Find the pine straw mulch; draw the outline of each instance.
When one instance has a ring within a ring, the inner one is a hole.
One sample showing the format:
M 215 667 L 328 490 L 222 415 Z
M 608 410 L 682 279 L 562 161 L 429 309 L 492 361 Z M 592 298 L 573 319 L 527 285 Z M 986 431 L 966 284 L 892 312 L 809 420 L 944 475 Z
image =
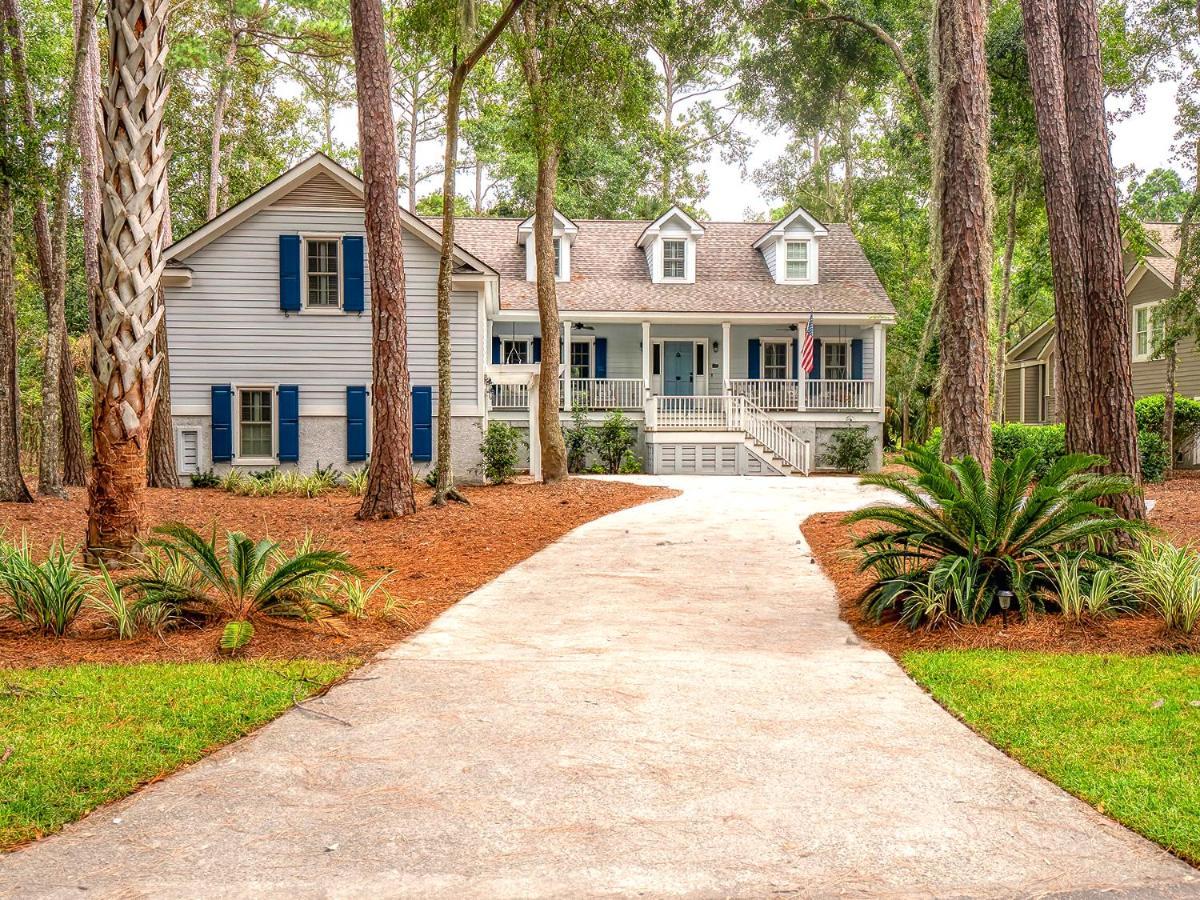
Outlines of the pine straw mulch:
M 1006 628 L 998 616 L 983 625 L 910 631 L 893 616 L 877 623 L 865 618 L 858 602 L 872 579 L 857 569 L 857 557 L 852 548 L 853 532 L 869 527 L 865 524 L 853 527 L 843 524 L 844 512 L 816 514 L 803 522 L 800 529 L 818 563 L 837 589 L 841 616 L 860 637 L 896 657 L 913 650 L 972 649 L 990 648 L 1029 651 L 1107 653 L 1130 655 L 1181 652 L 1200 652 L 1200 634 L 1186 637 L 1166 632 L 1160 619 L 1149 616 L 1125 616 L 1084 625 L 1072 625 L 1053 613 L 1040 613 L 1023 623 L 1011 614 Z M 1147 497 L 1156 501 L 1150 520 L 1174 541 L 1200 545 L 1200 473 L 1186 473 L 1147 489 Z
M 241 530 L 253 537 L 268 536 L 289 546 L 311 532 L 326 547 L 348 551 L 352 562 L 365 571 L 368 583 L 390 570 L 384 589 L 392 596 L 413 604 L 402 621 L 377 615 L 381 602 L 374 602 L 373 614 L 365 619 L 312 624 L 278 620 L 258 620 L 248 658 L 364 658 L 417 631 L 455 602 L 578 526 L 608 513 L 675 495 L 675 491 L 629 483 L 574 478 L 553 487 L 523 483 L 462 488 L 471 505 L 451 504 L 441 509 L 430 507 L 431 490 L 421 484 L 417 489 L 417 514 L 392 521 L 360 522 L 353 517 L 361 501 L 339 490 L 315 499 L 288 497 L 244 498 L 216 489 L 156 489 L 148 491 L 148 520 L 153 524 L 179 520 L 197 528 Z M 197 661 L 215 659 L 220 627 L 190 628 L 118 641 L 99 633 L 94 615 L 86 612 L 76 623 L 72 636 L 60 639 L 28 635 L 9 624 L 0 625 L 0 668 L 103 662 Z M 62 536 L 70 546 L 81 540 L 86 524 L 86 499 L 81 489 L 72 489 L 68 501 L 39 499 L 33 504 L 0 504 L 0 533 L 15 541 L 25 532 L 32 547 L 44 552 Z

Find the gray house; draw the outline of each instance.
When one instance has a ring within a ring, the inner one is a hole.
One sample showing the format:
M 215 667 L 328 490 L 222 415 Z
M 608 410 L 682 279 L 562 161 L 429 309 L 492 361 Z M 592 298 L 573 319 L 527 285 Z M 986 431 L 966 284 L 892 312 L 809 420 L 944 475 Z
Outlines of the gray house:
M 564 364 L 560 371 L 565 423 L 576 405 L 598 423 L 609 410 L 622 409 L 638 426 L 638 451 L 648 471 L 659 473 L 780 474 L 810 471 L 833 430 L 864 428 L 881 444 L 886 333 L 895 311 L 848 226 L 821 223 L 799 208 L 778 223 L 698 222 L 676 207 L 653 222 L 572 220 L 556 214 L 554 233 L 556 255 Z M 169 248 L 165 274 L 173 404 L 180 472 L 280 466 L 352 468 L 366 461 L 371 423 L 371 319 L 361 183 L 354 175 L 318 153 Z M 506 420 L 527 433 L 531 469 L 540 464 L 535 430 L 528 428 L 538 389 L 541 345 L 534 281 L 532 219 L 460 219 L 457 224 L 452 319 L 453 427 L 456 469 L 465 476 L 477 467 L 481 431 L 492 418 Z M 432 459 L 436 402 L 436 272 L 440 238 L 436 222 L 405 215 L 404 228 L 415 461 L 422 467 Z M 803 364 L 804 337 L 811 324 L 811 369 Z

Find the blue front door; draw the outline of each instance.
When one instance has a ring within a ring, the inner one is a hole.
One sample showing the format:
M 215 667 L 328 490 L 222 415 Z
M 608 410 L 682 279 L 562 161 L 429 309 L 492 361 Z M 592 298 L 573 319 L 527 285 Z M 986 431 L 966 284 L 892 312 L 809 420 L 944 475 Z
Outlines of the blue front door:
M 692 355 L 694 351 L 692 342 L 675 342 L 669 341 L 664 343 L 663 394 L 670 396 L 689 396 L 693 394 L 693 375 L 694 371 Z

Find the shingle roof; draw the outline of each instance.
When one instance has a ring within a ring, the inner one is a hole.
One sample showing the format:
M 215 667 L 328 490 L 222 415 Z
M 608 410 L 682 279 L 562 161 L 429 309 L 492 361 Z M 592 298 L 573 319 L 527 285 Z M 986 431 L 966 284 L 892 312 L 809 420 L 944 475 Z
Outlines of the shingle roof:
M 1142 225 L 1150 236 L 1169 256 L 1145 256 L 1145 262 L 1151 267 L 1169 284 L 1173 285 L 1176 271 L 1176 261 L 1180 248 L 1181 243 L 1179 223 L 1147 222 Z
M 701 222 L 705 234 L 696 239 L 696 282 L 692 284 L 652 284 L 643 251 L 635 246 L 648 221 L 580 220 L 571 252 L 571 281 L 557 285 L 559 307 L 565 310 L 627 312 L 750 312 L 807 314 L 811 312 L 894 314 L 895 309 L 848 225 L 833 224 L 820 243 L 818 285 L 778 285 L 772 279 L 761 254 L 751 246 L 771 225 L 760 222 Z M 456 220 L 455 243 L 499 271 L 501 308 L 527 311 L 537 308 L 535 284 L 525 279 L 525 249 L 517 243 L 518 219 L 464 218 Z

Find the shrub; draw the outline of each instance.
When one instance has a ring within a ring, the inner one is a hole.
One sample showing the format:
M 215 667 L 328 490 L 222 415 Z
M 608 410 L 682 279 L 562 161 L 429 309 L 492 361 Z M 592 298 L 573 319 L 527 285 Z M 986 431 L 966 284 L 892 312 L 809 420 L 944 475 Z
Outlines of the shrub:
M 0 590 L 6 598 L 4 613 L 30 629 L 46 635 L 65 636 L 81 610 L 92 587 L 93 578 L 74 562 L 75 551 L 67 552 L 61 539 L 51 550 L 43 562 L 37 564 L 27 543 L 23 540 L 20 546 L 0 543 Z
M 359 577 L 342 580 L 342 593 L 345 600 L 338 606 L 338 611 L 354 619 L 362 619 L 367 617 L 369 604 L 373 596 L 378 592 L 384 599 L 385 608 L 391 599 L 387 593 L 381 590 L 383 584 L 391 576 L 392 572 L 387 572 L 367 587 Z
M 627 451 L 620 462 L 619 474 L 641 474 L 644 470 L 643 460 L 631 451 Z
M 904 621 L 911 629 L 926 621 L 937 624 L 926 610 L 932 596 L 945 611 L 940 617 L 977 625 L 995 610 L 997 591 L 1012 590 L 1022 617 L 1034 608 L 1036 586 L 1047 581 L 1047 558 L 1063 548 L 1102 541 L 1133 526 L 1096 500 L 1133 491 L 1133 485 L 1123 476 L 1095 474 L 1087 471 L 1103 460 L 1095 456 L 1069 455 L 1057 460 L 1040 480 L 1035 479 L 1036 452 L 1026 447 L 1012 462 L 997 458 L 989 477 L 972 457 L 946 464 L 931 450 L 919 446 L 903 454 L 900 460 L 912 473 L 865 475 L 862 483 L 891 490 L 907 502 L 906 506 L 879 505 L 859 510 L 846 517 L 847 523 L 870 522 L 883 526 L 856 539 L 862 571 L 872 570 L 875 577 L 862 599 L 865 613 L 877 621 L 886 611 L 898 608 Z
M 1190 547 L 1178 547 L 1164 540 L 1146 540 L 1138 549 L 1127 554 L 1126 559 L 1130 574 L 1130 584 L 1135 594 L 1162 617 L 1167 628 L 1191 634 L 1200 620 L 1200 554 Z
M 864 472 L 870 467 L 875 448 L 875 439 L 863 428 L 848 427 L 835 430 L 830 434 L 829 443 L 822 454 L 821 463 L 827 467 L 856 474 Z
M 1061 425 L 1031 425 L 1019 423 L 992 424 L 993 448 L 994 459 L 1012 463 L 1023 449 L 1032 449 L 1035 454 L 1035 478 L 1042 478 L 1057 461 L 1065 455 L 1065 427 Z M 941 431 L 938 427 L 925 446 L 935 453 L 940 452 Z
M 592 446 L 608 474 L 618 474 L 622 461 L 628 452 L 632 451 L 637 439 L 636 429 L 632 421 L 620 410 L 613 410 L 607 414 L 601 425 L 594 432 Z
M 351 496 L 362 496 L 366 491 L 368 479 L 368 467 L 365 466 L 346 475 L 344 480 L 348 491 Z
M 92 595 L 89 599 L 89 605 L 103 616 L 105 628 L 117 638 L 122 640 L 134 638 L 138 628 L 138 619 L 135 608 L 128 602 L 124 592 L 105 567 L 101 566 L 101 593 Z
M 1168 462 L 1166 444 L 1160 433 L 1152 431 L 1139 431 L 1137 439 L 1142 476 L 1145 481 L 1151 483 L 1161 483 L 1165 478 L 1168 467 Z
M 578 473 L 583 471 L 586 465 L 586 457 L 593 444 L 593 435 L 592 430 L 587 423 L 587 413 L 584 407 L 575 402 L 572 409 L 572 424 L 563 430 L 564 441 L 567 453 L 568 465 L 568 471 L 572 473 Z
M 511 478 L 516 472 L 521 438 L 519 430 L 505 422 L 494 420 L 488 423 L 480 448 L 483 459 L 482 468 L 485 479 L 494 484 L 500 484 Z
M 1098 560 L 1088 553 L 1078 552 L 1059 555 L 1051 559 L 1046 572 L 1053 593 L 1046 596 L 1058 606 L 1063 617 L 1075 623 L 1109 617 L 1129 610 L 1134 599 L 1125 583 L 1123 570 L 1112 564 L 1111 560 Z
M 165 607 L 181 618 L 226 622 L 248 620 L 258 615 L 311 618 L 336 609 L 336 598 L 329 577 L 336 574 L 358 575 L 344 553 L 313 548 L 308 540 L 290 554 L 269 538 L 255 542 L 240 532 L 227 532 L 224 550 L 218 548 L 216 527 L 209 539 L 182 523 L 171 523 L 153 529 L 159 536 L 147 543 L 161 552 L 157 560 L 175 560 L 171 565 L 146 564 L 127 582 L 139 596 L 138 608 Z
M 221 479 L 215 475 L 212 469 L 202 472 L 198 472 L 190 474 L 190 483 L 193 488 L 215 488 L 221 485 Z
M 1175 399 L 1174 426 L 1174 442 L 1177 447 L 1182 445 L 1200 430 L 1200 401 L 1184 396 L 1177 395 Z M 1140 398 L 1135 403 L 1135 414 L 1139 431 L 1146 431 L 1162 435 L 1165 400 L 1164 395 L 1158 394 Z

